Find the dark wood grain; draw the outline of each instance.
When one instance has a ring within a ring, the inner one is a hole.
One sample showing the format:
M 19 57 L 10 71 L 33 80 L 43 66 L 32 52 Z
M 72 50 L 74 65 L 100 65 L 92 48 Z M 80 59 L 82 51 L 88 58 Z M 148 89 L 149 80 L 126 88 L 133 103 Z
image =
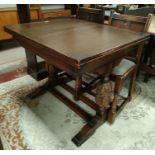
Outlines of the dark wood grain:
M 104 22 L 104 12 L 105 14 L 104 8 L 100 9 L 92 8 L 79 7 L 77 10 L 77 15 L 75 16 L 79 19 L 81 19 L 89 21 L 103 24 Z
M 145 52 L 146 52 L 144 56 L 144 60 L 146 61 L 142 62 L 142 63 L 140 67 L 141 67 L 141 71 L 142 70 L 146 73 L 144 78 L 144 82 L 148 82 L 148 81 L 151 76 L 155 76 L 155 66 L 154 68 L 155 60 L 155 31 L 153 36 L 153 32 L 151 35 L 151 39 L 150 37 L 149 43 L 147 47 Z
M 107 112 L 110 105 L 111 86 L 109 76 L 116 62 L 128 54 L 130 48 L 137 46 L 139 47 L 149 38 L 149 34 L 144 33 L 140 33 L 127 30 L 123 30 L 119 28 L 114 28 L 110 26 L 107 26 L 100 24 L 72 18 L 67 18 L 63 19 L 53 19 L 49 21 L 45 21 L 27 24 L 8 26 L 5 27 L 6 31 L 12 34 L 15 39 L 24 47 L 39 56 L 43 58 L 48 64 L 48 66 L 50 91 L 57 97 L 73 110 L 84 119 L 87 123 L 76 136 L 72 139 L 75 144 L 79 146 L 91 136 L 99 126 L 100 126 L 106 121 L 107 117 Z M 94 103 L 89 97 L 84 96 L 84 92 L 90 92 L 86 89 L 94 88 L 92 87 L 84 86 L 82 79 L 83 74 L 88 73 L 93 73 L 97 71 L 103 74 L 100 79 L 102 79 L 103 87 L 97 91 L 96 99 L 97 103 Z M 57 91 L 56 92 L 54 87 L 59 84 L 63 86 L 67 90 L 73 94 L 76 100 L 80 100 L 90 107 L 95 110 L 96 113 L 95 116 L 91 117 L 80 108 L 76 106 L 72 101 L 67 99 L 64 95 Z M 74 88 L 70 88 L 70 87 L 61 82 L 55 82 L 55 69 L 51 69 L 56 68 L 63 72 L 66 76 L 72 80 L 75 80 L 75 84 Z M 103 90 L 110 94 L 108 98 L 104 98 L 105 94 L 104 94 Z M 53 68 L 49 68 L 50 66 Z M 52 86 L 50 84 L 51 82 Z
M 96 57 L 108 54 L 110 50 L 114 50 L 131 43 L 135 43 L 140 40 L 148 37 L 148 35 L 144 33 L 136 33 L 131 31 L 123 30 L 118 28 L 114 28 L 104 25 L 89 22 L 75 19 L 55 19 L 46 22 L 42 22 L 12 26 L 6 26 L 6 30 L 10 32 L 11 34 L 15 35 L 19 35 L 28 39 L 36 43 L 43 48 L 51 49 L 47 53 L 53 55 L 60 57 L 70 59 L 75 62 L 82 62 L 86 59 L 92 59 Z
M 148 28 L 146 31 L 151 34 L 151 39 L 150 37 L 149 43 L 146 49 L 146 54 L 144 56 L 144 62 L 141 66 L 141 69 L 146 72 L 144 80 L 146 82 L 148 82 L 150 76 L 151 77 L 152 75 L 155 76 L 155 67 L 153 67 L 153 66 L 155 59 L 155 16 L 154 14 L 151 18 Z
M 134 61 L 135 65 L 128 69 L 124 74 L 120 75 L 112 75 L 112 77 L 115 81 L 114 93 L 114 97 L 112 102 L 111 107 L 108 114 L 108 121 L 111 123 L 113 123 L 115 119 L 116 115 L 118 111 L 118 108 L 120 108 L 119 104 L 119 100 L 121 89 L 122 91 L 123 82 L 128 78 L 130 79 L 129 84 L 128 95 L 125 100 L 130 101 L 132 98 L 135 87 L 135 82 L 137 71 L 138 70 L 142 54 L 144 48 L 143 43 L 144 45 L 144 42 L 137 46 L 133 46 L 132 48 L 128 48 L 126 49 L 128 52 L 128 56 L 125 57 L 131 61 Z M 148 26 L 150 21 L 151 15 L 149 15 L 149 17 L 134 16 L 128 15 L 116 14 L 113 10 L 110 17 L 109 23 L 111 26 L 118 27 L 124 29 L 131 30 L 137 32 L 145 32 Z M 128 103 L 124 101 L 122 104 Z M 120 107 L 124 107 L 123 105 Z
M 145 32 L 148 27 L 151 16 L 150 14 L 148 17 L 138 16 L 127 15 L 117 14 L 113 11 L 112 11 L 109 21 L 109 25 L 114 25 L 112 26 L 119 27 L 124 29 L 128 29 L 139 32 Z

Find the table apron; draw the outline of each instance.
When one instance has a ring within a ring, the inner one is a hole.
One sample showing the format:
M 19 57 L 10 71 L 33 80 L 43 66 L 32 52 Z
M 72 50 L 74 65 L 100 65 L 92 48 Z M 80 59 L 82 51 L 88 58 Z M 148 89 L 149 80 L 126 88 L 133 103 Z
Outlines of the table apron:
M 91 72 L 89 73 L 96 71 L 98 69 L 103 68 L 101 67 L 106 67 L 108 64 L 113 63 L 113 64 L 117 62 L 119 59 L 123 58 L 128 55 L 131 51 L 133 49 L 136 47 L 138 49 L 139 46 L 143 45 L 146 40 L 141 40 L 143 41 L 139 42 L 126 46 L 122 47 L 124 48 L 117 49 L 117 50 L 112 52 L 111 54 L 107 55 L 104 56 L 93 60 L 81 66 L 81 68 L 80 68 L 78 73 L 76 74 L 84 74 L 86 72 Z
M 59 56 L 52 54 L 48 54 L 48 49 L 44 48 L 40 45 L 36 43 L 31 43 L 31 40 L 28 39 L 23 37 L 19 37 L 18 35 L 13 35 L 14 37 L 24 48 L 33 52 L 37 55 L 41 57 L 50 64 L 66 72 L 73 77 L 81 76 L 87 72 L 93 72 L 100 68 L 105 67 L 106 67 L 106 65 L 111 63 L 112 64 L 114 63 L 121 58 L 125 57 L 129 52 L 130 50 L 136 46 L 140 46 L 142 44 L 147 40 L 146 38 L 140 41 L 138 41 L 134 43 L 128 44 L 127 46 L 123 46 L 122 48 L 115 50 L 112 51 L 111 54 L 110 54 L 93 59 L 90 61 L 88 61 L 80 66 L 79 65 L 78 63 L 74 62 L 74 63 L 69 60 L 61 58 Z M 52 53 L 51 51 L 50 53 Z

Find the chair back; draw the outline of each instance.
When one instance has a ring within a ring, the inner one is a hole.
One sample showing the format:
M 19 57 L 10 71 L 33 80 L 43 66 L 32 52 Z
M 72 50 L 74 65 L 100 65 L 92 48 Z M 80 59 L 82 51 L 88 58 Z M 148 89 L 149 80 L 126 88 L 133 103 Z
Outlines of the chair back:
M 147 32 L 153 35 L 154 37 L 155 35 L 155 15 L 152 15 L 150 19 L 149 25 L 146 31 Z
M 136 8 L 138 9 L 133 9 L 127 8 L 124 12 L 124 14 L 128 15 L 139 16 L 143 16 L 147 17 L 149 14 L 153 14 L 155 10 L 154 6 L 145 6 L 147 7 Z
M 118 6 L 117 4 L 116 11 L 118 13 L 124 14 L 129 7 L 129 6 L 124 5 L 120 4 Z
M 148 28 L 150 19 L 152 15 L 150 13 L 148 17 L 138 16 L 126 15 L 118 14 L 113 11 L 112 10 L 109 21 L 109 25 L 125 29 L 127 29 L 138 32 L 145 32 L 147 29 Z
M 150 15 L 147 17 L 138 16 L 134 16 L 128 15 L 118 14 L 113 11 L 112 10 L 109 21 L 109 25 L 120 28 L 125 29 L 131 30 L 137 32 L 146 32 L 150 23 L 150 20 L 152 16 L 152 14 L 148 14 Z M 126 58 L 130 60 L 136 62 L 134 63 L 139 64 L 140 62 L 141 57 L 143 52 L 145 48 L 145 46 L 143 50 L 138 50 L 138 46 L 136 46 L 132 49 L 129 49 L 128 53 L 129 53 L 127 57 Z
M 147 54 L 150 56 L 150 61 L 149 59 L 150 63 L 149 63 L 152 68 L 154 64 L 154 69 L 155 67 L 155 16 L 154 14 L 151 18 L 147 31 L 147 32 L 151 34 L 151 36 L 149 50 Z
M 79 7 L 77 10 L 77 18 L 80 19 L 89 21 L 98 23 L 102 23 L 100 24 L 104 23 L 104 9 L 100 9 L 92 8 Z

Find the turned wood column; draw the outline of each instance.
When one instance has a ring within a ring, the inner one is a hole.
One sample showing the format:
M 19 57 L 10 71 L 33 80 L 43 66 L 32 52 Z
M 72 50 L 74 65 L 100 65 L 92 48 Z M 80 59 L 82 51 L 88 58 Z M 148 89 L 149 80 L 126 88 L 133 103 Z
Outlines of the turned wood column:
M 46 62 L 46 67 L 45 65 L 47 72 L 48 70 L 48 75 L 49 73 L 48 78 L 48 85 L 52 87 L 56 84 L 58 76 L 57 78 L 57 69 L 52 65 L 48 64 L 48 62 Z
M 74 98 L 75 100 L 79 100 L 80 90 L 82 86 L 82 80 L 81 76 L 77 76 L 75 80 L 75 94 Z
M 96 90 L 96 103 L 99 107 L 97 114 L 98 115 L 104 119 L 106 110 L 110 107 L 111 98 L 112 94 L 112 82 L 110 80 L 110 75 L 112 71 L 114 64 L 109 64 L 106 66 L 106 70 L 105 72 L 101 77 L 101 82 L 97 85 Z
M 97 115 L 101 115 L 99 116 L 104 117 L 104 114 L 106 110 L 110 107 L 110 104 L 112 92 L 112 84 L 110 80 L 109 81 L 109 76 L 107 75 L 105 76 L 104 76 L 103 80 L 97 85 L 96 92 L 97 93 L 96 98 L 96 103 L 99 107 L 99 109 L 97 110 L 99 110 Z

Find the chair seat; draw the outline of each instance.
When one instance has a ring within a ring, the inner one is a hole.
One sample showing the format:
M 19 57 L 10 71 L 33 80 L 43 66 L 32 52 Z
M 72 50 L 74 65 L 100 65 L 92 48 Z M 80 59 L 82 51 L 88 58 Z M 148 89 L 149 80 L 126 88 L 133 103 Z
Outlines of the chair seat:
M 127 59 L 122 59 L 120 63 L 118 64 L 120 65 L 115 66 L 113 69 L 112 74 L 117 75 L 122 75 L 128 71 L 129 69 L 135 65 L 135 63 Z

